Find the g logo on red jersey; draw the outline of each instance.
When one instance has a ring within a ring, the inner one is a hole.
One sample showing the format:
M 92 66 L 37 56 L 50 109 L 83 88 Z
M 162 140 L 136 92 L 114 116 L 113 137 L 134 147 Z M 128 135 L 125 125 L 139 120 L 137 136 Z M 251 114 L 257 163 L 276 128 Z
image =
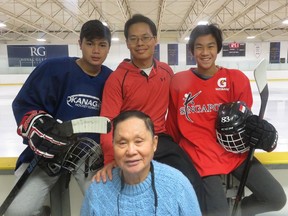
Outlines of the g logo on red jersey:
M 223 88 L 225 88 L 227 86 L 226 77 L 222 78 L 219 78 L 217 82 L 218 87 Z

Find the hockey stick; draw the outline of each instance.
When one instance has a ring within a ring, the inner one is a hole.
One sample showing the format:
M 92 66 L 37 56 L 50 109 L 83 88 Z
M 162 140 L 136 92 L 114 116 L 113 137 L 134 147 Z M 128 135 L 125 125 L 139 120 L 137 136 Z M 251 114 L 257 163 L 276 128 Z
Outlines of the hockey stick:
M 261 105 L 259 113 L 259 119 L 263 119 L 266 108 L 269 95 L 266 70 L 266 60 L 262 59 L 258 65 L 256 67 L 254 71 L 254 76 L 258 91 L 260 93 Z M 232 212 L 232 216 L 236 215 L 239 203 L 241 200 L 244 190 L 248 176 L 253 158 L 254 154 L 255 148 L 254 146 L 250 146 L 250 149 L 247 158 L 245 162 L 245 165 L 243 173 L 241 177 L 240 183 L 235 200 L 235 201 Z
M 70 136 L 75 133 L 99 133 L 103 134 L 108 133 L 111 129 L 111 123 L 109 119 L 105 117 L 98 116 L 96 117 L 87 117 L 75 119 L 65 122 L 59 125 L 58 129 L 62 132 L 61 133 L 67 135 L 65 136 Z M 12 202 L 15 198 L 22 187 L 26 181 L 37 165 L 39 161 L 42 157 L 38 156 L 35 156 L 20 178 L 10 192 L 2 204 L 0 208 L 0 216 L 2 216 L 6 211 Z
M 75 119 L 68 121 L 64 122 L 61 124 L 57 125 L 56 130 L 60 130 L 60 133 L 63 134 L 68 137 L 76 133 L 99 133 L 104 134 L 108 133 L 111 129 L 111 123 L 109 119 L 105 117 L 100 116 L 96 116 L 94 117 L 87 117 Z

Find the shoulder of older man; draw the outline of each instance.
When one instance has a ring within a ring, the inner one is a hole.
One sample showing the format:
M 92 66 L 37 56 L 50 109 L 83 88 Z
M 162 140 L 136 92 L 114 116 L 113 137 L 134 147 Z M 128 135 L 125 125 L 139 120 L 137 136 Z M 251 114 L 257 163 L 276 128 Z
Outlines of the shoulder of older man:
M 186 176 L 180 171 L 166 164 L 161 163 L 153 160 L 154 169 L 155 175 L 155 181 L 157 181 L 160 183 L 165 184 L 166 187 L 171 187 L 171 190 L 175 189 L 175 184 L 179 185 L 179 187 L 185 187 L 188 185 L 190 185 L 190 183 Z

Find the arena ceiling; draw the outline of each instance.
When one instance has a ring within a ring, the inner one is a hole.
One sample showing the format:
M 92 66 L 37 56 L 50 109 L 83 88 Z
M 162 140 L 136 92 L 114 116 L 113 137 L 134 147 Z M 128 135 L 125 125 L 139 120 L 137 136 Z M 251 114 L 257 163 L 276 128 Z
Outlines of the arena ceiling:
M 207 21 L 210 23 L 217 23 L 223 31 L 225 41 L 246 42 L 248 36 L 255 36 L 250 41 L 288 41 L 288 24 L 281 23 L 288 18 L 288 0 L 153 0 L 149 1 L 139 0 L 35 0 L 0 0 L 0 21 L 7 26 L 0 27 L 0 43 L 4 44 L 13 43 L 35 43 L 37 38 L 45 38 L 47 43 L 74 43 L 78 41 L 81 25 L 88 20 L 93 19 L 99 19 L 107 23 L 113 33 L 113 36 L 118 37 L 123 41 L 123 29 L 125 21 L 131 17 L 134 13 L 140 13 L 149 17 L 156 23 L 158 30 L 158 35 L 160 42 L 184 42 L 185 37 L 189 36 L 191 30 L 196 26 L 199 21 Z

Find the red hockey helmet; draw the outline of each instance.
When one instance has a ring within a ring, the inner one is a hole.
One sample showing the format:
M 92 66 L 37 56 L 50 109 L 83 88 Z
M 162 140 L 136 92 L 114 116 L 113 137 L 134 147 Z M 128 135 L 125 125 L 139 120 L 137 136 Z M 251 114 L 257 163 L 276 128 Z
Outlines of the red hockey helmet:
M 218 142 L 224 147 L 227 151 L 235 153 L 243 153 L 249 150 L 249 143 L 245 141 L 247 140 L 244 134 L 245 130 L 246 120 L 248 116 L 252 115 L 251 110 L 247 107 L 245 103 L 241 101 L 236 101 L 238 102 L 227 103 L 220 105 L 216 122 L 216 133 Z

